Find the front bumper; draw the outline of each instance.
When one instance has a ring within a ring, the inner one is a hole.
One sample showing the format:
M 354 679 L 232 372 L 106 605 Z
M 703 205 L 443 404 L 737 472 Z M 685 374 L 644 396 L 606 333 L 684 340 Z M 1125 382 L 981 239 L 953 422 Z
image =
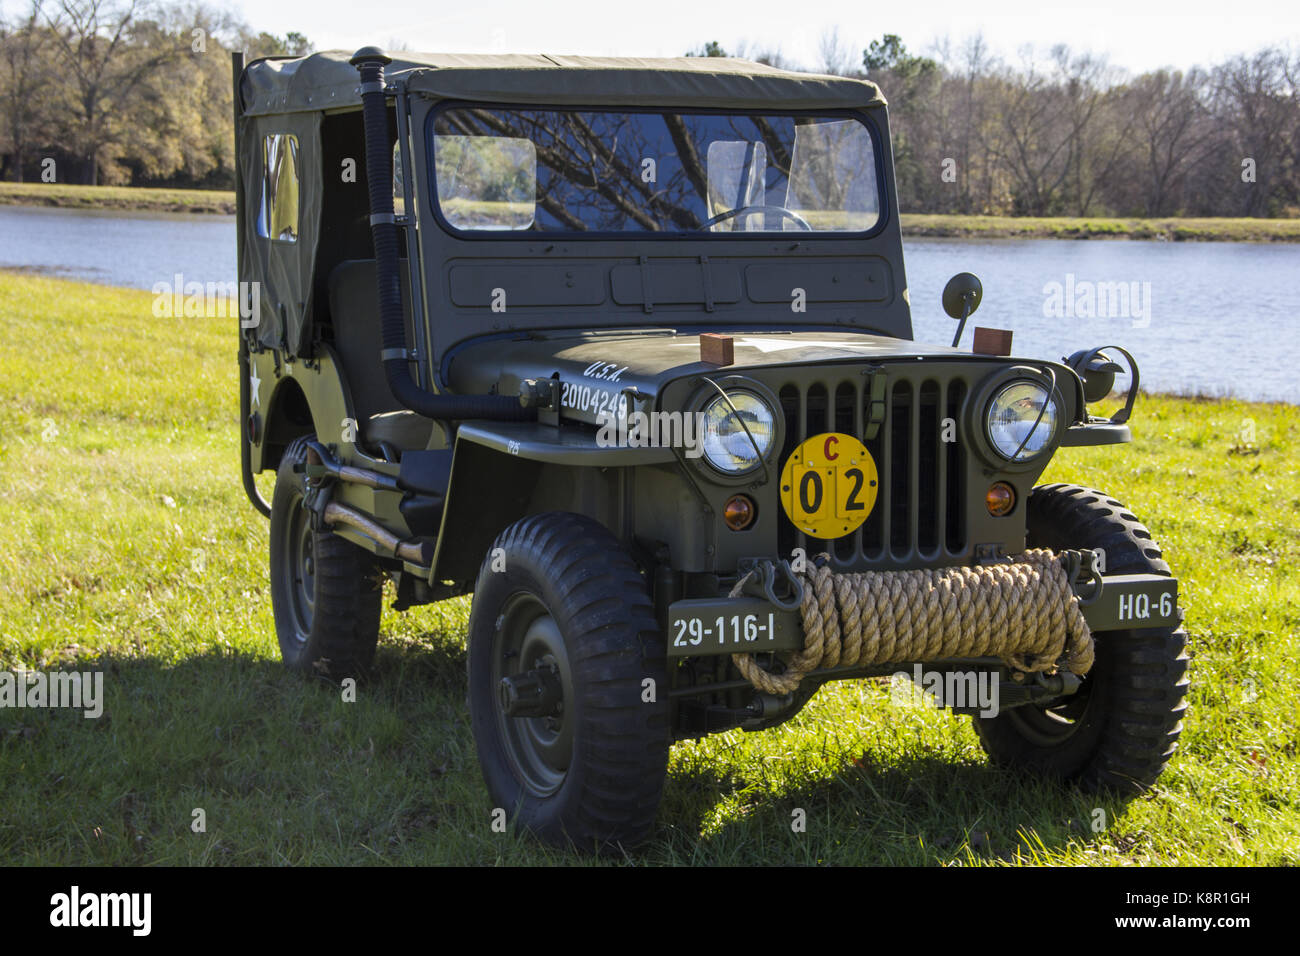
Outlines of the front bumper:
M 801 650 L 805 643 L 800 611 L 787 609 L 764 597 L 744 595 L 740 597 L 696 598 L 675 601 L 668 606 L 666 640 L 669 658 Z M 1178 579 L 1156 574 L 1130 574 L 1126 575 L 1101 575 L 1099 589 L 1094 578 L 1076 588 L 1083 616 L 1094 633 L 1134 629 L 1176 627 L 1183 617 L 1178 605 Z

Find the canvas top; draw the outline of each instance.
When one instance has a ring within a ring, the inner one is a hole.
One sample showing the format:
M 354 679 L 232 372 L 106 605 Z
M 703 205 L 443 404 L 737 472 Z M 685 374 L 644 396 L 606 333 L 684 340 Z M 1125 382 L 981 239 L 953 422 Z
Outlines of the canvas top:
M 388 81 L 405 80 L 408 90 L 443 99 L 549 106 L 596 106 L 807 110 L 858 109 L 885 103 L 877 86 L 869 81 L 783 70 L 742 59 L 717 57 L 628 58 L 517 54 L 430 54 L 399 52 L 385 71 Z M 304 57 L 259 59 L 246 68 L 241 89 L 245 116 L 348 108 L 360 105 L 359 74 L 349 62 L 352 52 L 327 51 Z

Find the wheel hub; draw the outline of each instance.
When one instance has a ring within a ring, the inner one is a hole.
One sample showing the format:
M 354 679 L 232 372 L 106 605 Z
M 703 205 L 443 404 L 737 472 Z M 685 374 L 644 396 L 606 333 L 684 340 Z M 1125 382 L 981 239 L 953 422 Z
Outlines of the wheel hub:
M 297 508 L 289 539 L 289 553 L 291 562 L 292 586 L 290 590 L 290 603 L 299 641 L 303 641 L 310 632 L 314 610 L 315 589 L 314 572 L 314 539 L 309 514 L 304 508 Z
M 558 717 L 562 710 L 563 690 L 557 667 L 552 663 L 523 673 L 502 678 L 499 685 L 500 703 L 505 715 L 512 718 L 525 717 Z
M 503 747 L 521 782 L 534 794 L 545 796 L 555 793 L 563 785 L 572 759 L 575 718 L 572 707 L 573 686 L 567 648 L 558 626 L 536 595 L 523 593 L 513 596 L 500 618 L 495 636 L 494 659 L 497 720 Z

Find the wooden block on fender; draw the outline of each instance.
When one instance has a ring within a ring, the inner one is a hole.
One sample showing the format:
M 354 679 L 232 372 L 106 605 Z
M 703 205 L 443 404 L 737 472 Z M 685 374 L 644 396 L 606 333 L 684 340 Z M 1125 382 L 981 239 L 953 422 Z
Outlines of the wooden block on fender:
M 1000 356 L 1007 356 L 1011 354 L 1013 332 L 1009 330 L 1004 330 L 976 327 L 974 331 L 973 352 L 977 354 Z
M 714 333 L 703 333 L 699 335 L 700 347 L 700 357 L 702 362 L 722 366 L 728 366 L 734 363 L 734 341 L 731 336 Z

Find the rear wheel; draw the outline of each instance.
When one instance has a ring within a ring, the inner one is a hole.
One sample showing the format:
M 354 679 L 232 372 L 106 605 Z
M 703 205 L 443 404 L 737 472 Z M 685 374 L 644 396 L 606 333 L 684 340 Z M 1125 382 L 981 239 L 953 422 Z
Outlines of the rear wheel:
M 1016 706 L 992 718 L 974 717 L 974 725 L 985 751 L 997 762 L 1077 783 L 1086 789 L 1107 789 L 1125 793 L 1139 793 L 1153 784 L 1176 749 L 1186 705 L 1187 677 L 1186 632 L 1180 627 L 1095 633 L 1096 662 L 1075 694 L 1043 705 Z M 1151 573 L 1169 575 L 1170 570 L 1146 528 L 1117 501 L 1103 493 L 1072 485 L 1059 484 L 1036 487 L 1028 500 L 1027 543 L 1030 548 L 1073 549 L 1103 549 L 1108 574 Z
M 550 513 L 523 519 L 499 535 L 478 576 L 469 625 L 469 707 L 480 763 L 492 800 L 520 825 L 548 843 L 592 850 L 637 843 L 650 834 L 665 781 L 669 742 L 665 674 L 665 650 L 643 579 L 631 557 L 602 525 L 576 514 Z
M 338 679 L 363 676 L 373 662 L 382 610 L 382 577 L 368 552 L 332 533 L 313 531 L 310 512 L 304 506 L 304 476 L 293 468 L 305 462 L 307 438 L 299 438 L 288 446 L 279 465 L 272 501 L 270 528 L 270 575 L 272 604 L 283 661 L 292 669 Z

